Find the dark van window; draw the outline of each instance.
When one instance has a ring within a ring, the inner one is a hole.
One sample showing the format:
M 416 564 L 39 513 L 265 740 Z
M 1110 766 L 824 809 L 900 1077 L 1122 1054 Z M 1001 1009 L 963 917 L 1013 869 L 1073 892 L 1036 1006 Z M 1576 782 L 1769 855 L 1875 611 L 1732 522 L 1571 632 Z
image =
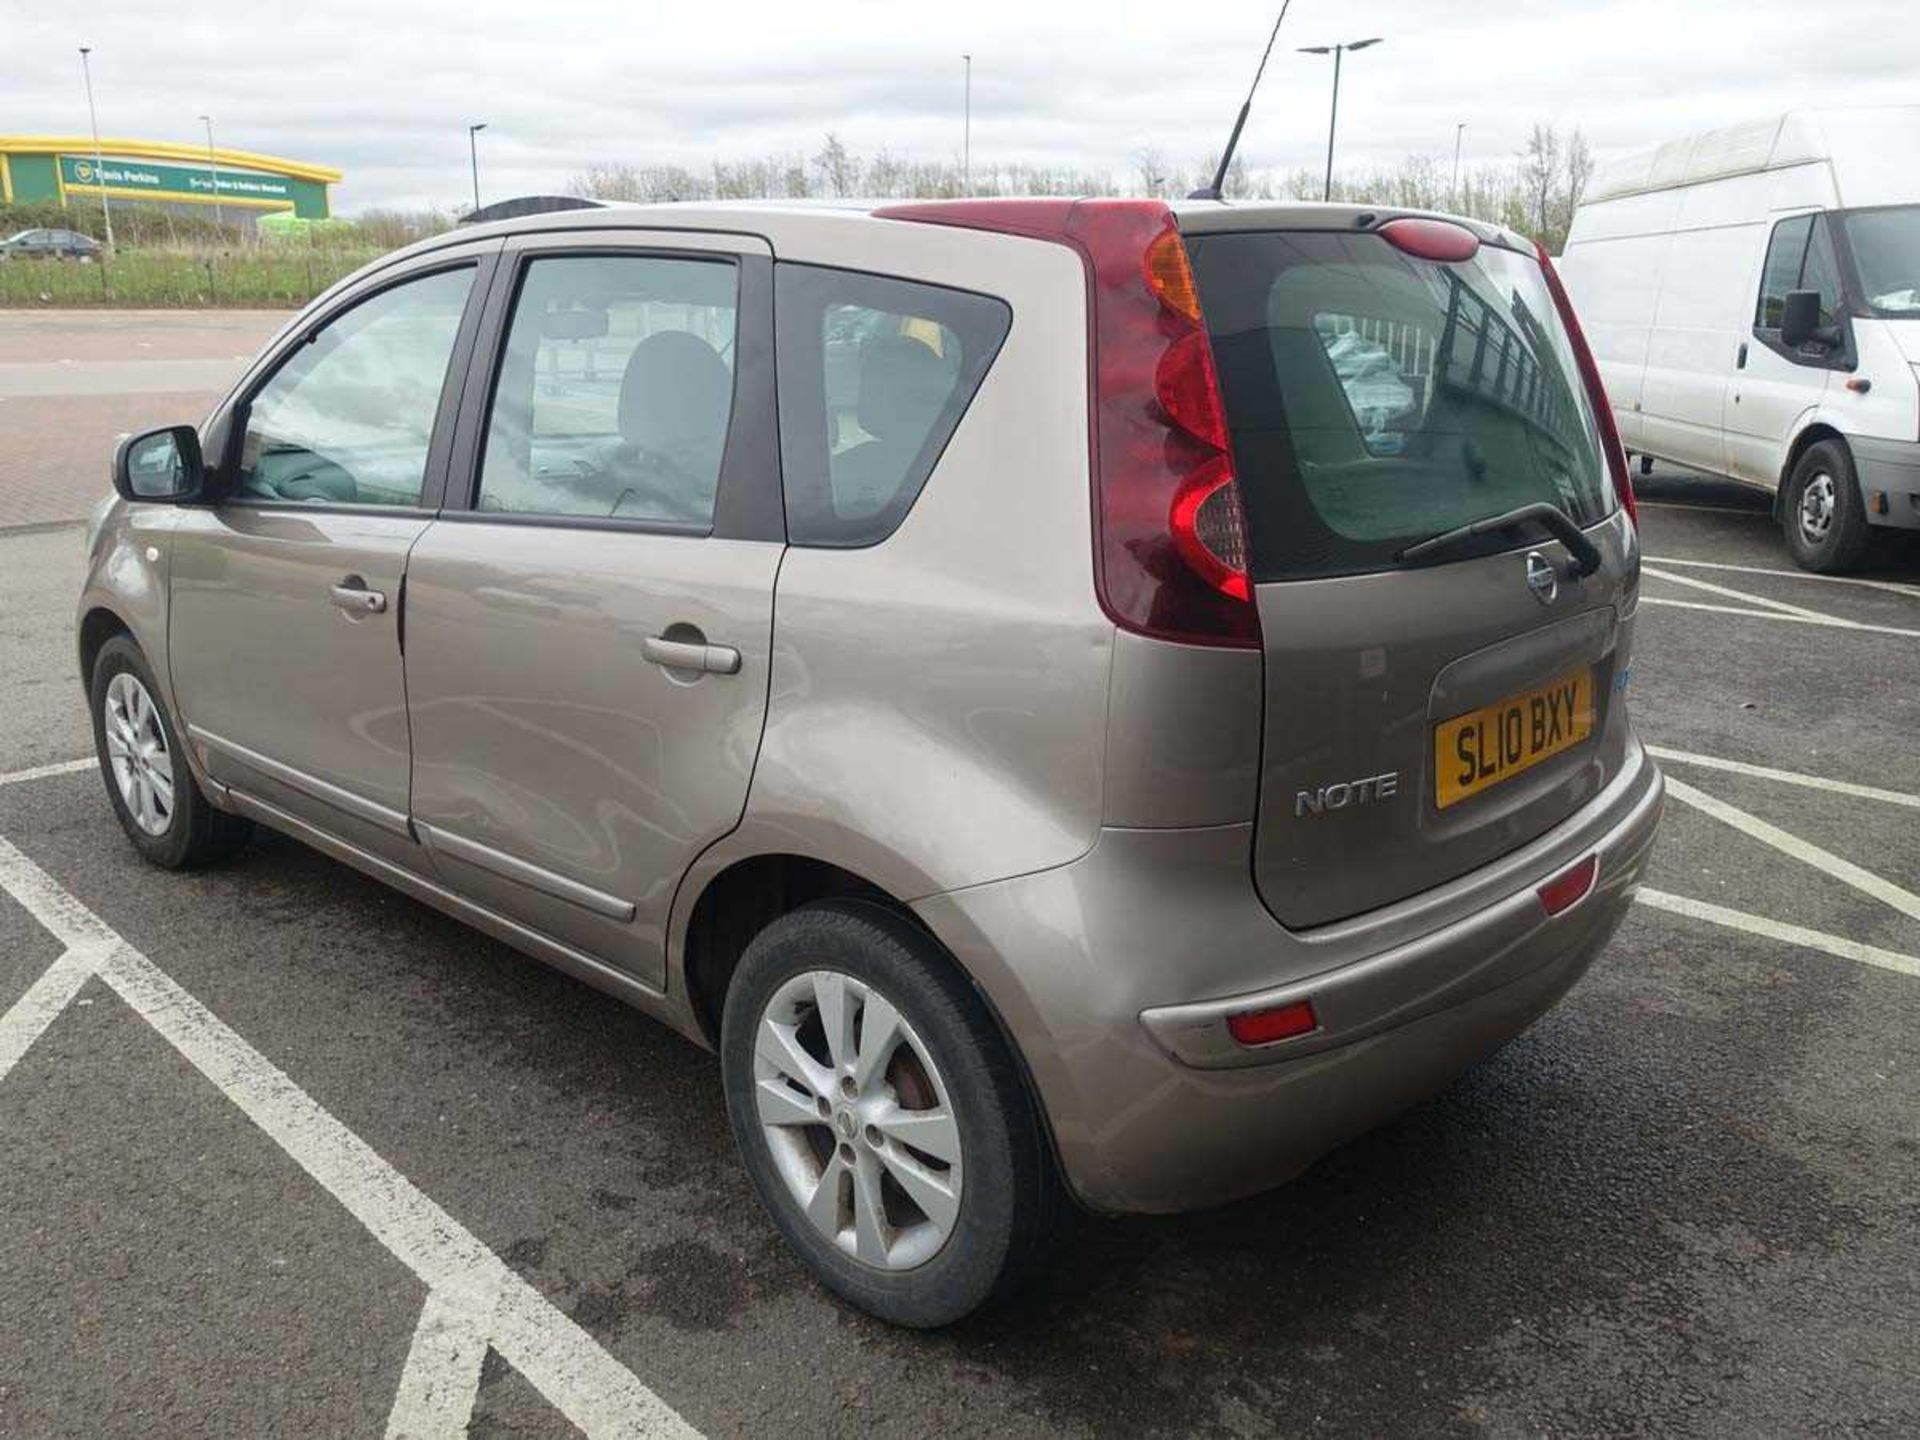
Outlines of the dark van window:
M 1785 293 L 1797 288 L 1813 217 L 1804 215 L 1781 221 L 1774 227 L 1765 258 L 1755 320 L 1760 328 L 1777 329 L 1780 323 Z
M 1583 527 L 1605 518 L 1615 503 L 1577 362 L 1536 258 L 1487 244 L 1466 262 L 1440 263 L 1408 256 L 1377 235 L 1327 232 L 1226 232 L 1187 238 L 1220 375 L 1257 581 L 1351 574 L 1391 568 L 1408 544 L 1533 501 L 1552 501 Z M 1490 536 L 1489 552 L 1508 543 Z
M 784 263 L 776 268 L 777 369 L 783 476 L 789 538 L 795 544 L 838 547 L 868 546 L 890 535 L 907 513 L 1003 342 L 1012 317 L 1005 303 L 987 296 L 868 274 Z

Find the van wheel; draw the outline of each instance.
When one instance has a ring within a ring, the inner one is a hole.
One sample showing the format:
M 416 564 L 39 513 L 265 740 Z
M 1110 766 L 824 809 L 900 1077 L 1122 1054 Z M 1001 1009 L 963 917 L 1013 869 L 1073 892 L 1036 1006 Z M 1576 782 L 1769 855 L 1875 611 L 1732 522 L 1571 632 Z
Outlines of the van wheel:
M 194 868 L 226 857 L 244 845 L 253 830 L 250 821 L 215 809 L 196 783 L 184 755 L 179 730 L 166 707 L 142 652 L 128 635 L 108 639 L 97 656 L 91 677 L 90 696 L 97 757 L 110 800 L 127 837 L 148 861 L 168 869 Z
M 1849 450 L 1840 440 L 1823 440 L 1807 448 L 1796 464 L 1789 479 L 1781 517 L 1788 547 L 1799 566 L 1820 573 L 1837 573 L 1859 566 L 1872 538 Z
M 1065 1218 L 1065 1200 L 1041 1121 L 1014 1057 L 981 1000 L 932 939 L 903 916 L 869 901 L 838 899 L 808 905 L 773 922 L 748 946 L 726 994 L 720 1048 L 730 1120 L 749 1178 L 783 1235 L 825 1285 L 848 1302 L 882 1319 L 919 1329 L 946 1325 L 1015 1290 L 1050 1254 Z

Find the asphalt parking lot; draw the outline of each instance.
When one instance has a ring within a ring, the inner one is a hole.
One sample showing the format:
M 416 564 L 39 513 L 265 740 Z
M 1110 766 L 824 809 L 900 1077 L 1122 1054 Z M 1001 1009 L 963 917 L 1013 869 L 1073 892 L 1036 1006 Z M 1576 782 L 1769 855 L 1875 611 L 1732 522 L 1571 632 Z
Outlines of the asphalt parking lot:
M 1641 482 L 1647 572 L 1631 695 L 1640 730 L 1677 783 L 1643 899 L 1598 967 L 1539 1026 L 1427 1105 L 1336 1153 L 1287 1189 L 1206 1215 L 1082 1224 L 1047 1280 L 1019 1301 L 938 1336 L 897 1332 L 833 1303 L 785 1252 L 734 1162 L 714 1060 L 641 1017 L 289 841 L 267 836 L 226 867 L 183 877 L 145 868 L 120 836 L 96 772 L 68 634 L 81 565 L 77 528 L 0 532 L 0 1174 L 0 1434 L 1017 1434 L 1906 1435 L 1920 1432 L 1920 692 L 1920 550 L 1894 550 L 1874 575 L 1839 583 L 1794 572 L 1758 500 L 1736 487 L 1662 474 Z

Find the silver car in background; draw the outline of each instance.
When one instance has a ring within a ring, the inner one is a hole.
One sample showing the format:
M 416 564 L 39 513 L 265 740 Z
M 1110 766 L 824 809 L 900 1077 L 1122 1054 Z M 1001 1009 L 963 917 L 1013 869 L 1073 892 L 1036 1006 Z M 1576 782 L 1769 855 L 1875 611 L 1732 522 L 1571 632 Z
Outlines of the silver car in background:
M 776 1226 L 834 1292 L 894 1322 L 937 1326 L 1009 1291 L 1047 1257 L 1070 1211 L 1182 1211 L 1272 1187 L 1517 1035 L 1581 976 L 1625 913 L 1656 829 L 1663 785 L 1626 715 L 1640 559 L 1624 460 L 1589 356 L 1547 260 L 1515 235 L 1471 221 L 1344 207 L 1037 199 L 858 207 L 634 206 L 528 216 L 423 242 L 350 277 L 286 326 L 210 419 L 124 442 L 79 609 L 79 644 L 109 797 L 135 847 L 165 867 L 213 862 L 267 824 L 651 1013 L 719 1055 L 736 1143 Z

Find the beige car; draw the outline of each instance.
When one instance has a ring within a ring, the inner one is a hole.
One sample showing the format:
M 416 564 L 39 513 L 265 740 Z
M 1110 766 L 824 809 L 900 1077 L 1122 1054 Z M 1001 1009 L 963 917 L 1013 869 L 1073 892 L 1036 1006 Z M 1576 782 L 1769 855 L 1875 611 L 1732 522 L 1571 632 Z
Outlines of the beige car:
M 1526 1027 L 1577 980 L 1621 920 L 1655 832 L 1663 785 L 1626 715 L 1640 558 L 1624 461 L 1578 328 L 1546 260 L 1517 236 L 1472 222 L 1341 207 L 1097 200 L 921 203 L 874 208 L 620 207 L 527 216 L 417 244 L 345 280 L 283 329 L 209 420 L 128 440 L 93 534 L 78 633 L 108 795 L 134 845 L 165 867 L 218 860 L 264 823 L 656 1016 L 719 1054 L 736 1142 L 775 1224 L 832 1290 L 892 1321 L 935 1326 L 1007 1292 L 1046 1258 L 1070 1209 L 1167 1213 L 1279 1184 L 1344 1139 L 1419 1100 Z

